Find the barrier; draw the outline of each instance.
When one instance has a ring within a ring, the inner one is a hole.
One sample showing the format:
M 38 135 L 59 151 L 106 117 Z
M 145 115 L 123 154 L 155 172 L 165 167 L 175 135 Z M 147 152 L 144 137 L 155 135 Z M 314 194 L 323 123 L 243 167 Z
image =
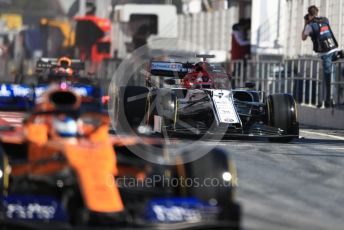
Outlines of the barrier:
M 226 68 L 231 70 L 232 73 L 233 83 L 235 87 L 240 87 L 244 86 L 244 82 L 255 82 L 255 90 L 259 90 L 267 95 L 275 93 L 288 93 L 294 96 L 296 101 L 301 105 L 316 106 L 321 102 L 322 81 L 322 60 L 317 58 L 301 58 L 297 59 L 287 59 L 283 61 L 243 61 L 245 60 L 234 61 L 228 65 L 228 62 Z M 336 105 L 344 105 L 344 62 L 338 62 L 334 64 L 335 70 L 331 77 L 331 97 Z
M 288 93 L 294 96 L 299 105 L 316 106 L 321 102 L 322 72 L 322 60 L 317 58 L 300 58 L 298 59 L 286 59 L 282 61 L 266 61 L 238 60 L 228 63 L 223 63 L 224 67 L 232 74 L 233 82 L 233 87 L 243 87 L 246 82 L 255 82 L 255 90 L 259 90 L 267 95 L 275 93 Z M 344 106 L 344 61 L 334 63 L 336 71 L 331 78 L 331 97 L 337 106 Z M 112 79 L 120 63 L 120 60 L 110 60 L 103 61 L 99 73 L 92 77 L 99 79 L 102 86 L 107 87 Z M 144 85 L 144 77 L 138 73 L 137 76 L 132 76 L 132 84 Z M 10 77 L 10 73 L 2 71 L 0 78 L 2 82 L 14 80 L 14 77 Z M 11 68 L 8 67 L 3 69 L 9 70 Z

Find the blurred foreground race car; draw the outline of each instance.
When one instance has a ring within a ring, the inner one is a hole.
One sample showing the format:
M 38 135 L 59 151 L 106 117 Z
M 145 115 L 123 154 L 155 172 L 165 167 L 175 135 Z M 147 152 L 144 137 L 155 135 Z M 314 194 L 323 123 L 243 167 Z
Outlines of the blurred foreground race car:
M 230 78 L 220 66 L 207 62 L 205 59 L 215 57 L 211 55 L 197 55 L 204 60 L 195 64 L 191 63 L 152 61 L 150 67 L 151 78 L 158 77 L 164 82 L 163 87 L 152 84 L 148 77 L 147 87 L 137 86 L 122 86 L 116 91 L 114 107 L 117 120 L 117 129 L 130 132 L 142 129 L 141 127 L 169 136 L 184 134 L 217 136 L 249 136 L 268 137 L 270 141 L 287 142 L 299 136 L 299 124 L 297 120 L 297 112 L 294 98 L 288 94 L 275 94 L 263 97 L 261 92 L 249 88 L 231 89 Z
M 184 163 L 181 156 L 180 164 L 168 166 L 150 163 L 133 154 L 131 147 L 140 147 L 141 151 L 149 152 L 153 147 L 159 146 L 161 150 L 160 158 L 169 154 L 158 139 L 123 136 L 112 136 L 108 134 L 109 118 L 101 111 L 99 101 L 83 102 L 81 97 L 71 88 L 51 87 L 37 99 L 33 111 L 27 115 L 22 126 L 14 127 L 7 125 L 0 126 L 0 225 L 6 229 L 94 229 L 121 229 L 138 227 L 144 229 L 239 229 L 240 219 L 240 206 L 234 201 L 234 194 L 237 181 L 235 167 L 227 152 L 216 148 L 194 162 Z M 191 185 L 189 179 L 194 179 Z

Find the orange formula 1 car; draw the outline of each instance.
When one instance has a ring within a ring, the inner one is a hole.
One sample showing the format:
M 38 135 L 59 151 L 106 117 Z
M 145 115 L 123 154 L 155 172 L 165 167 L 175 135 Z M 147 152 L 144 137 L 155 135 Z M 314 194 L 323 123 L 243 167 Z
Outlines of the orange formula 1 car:
M 87 228 L 98 227 L 115 229 L 137 227 L 151 229 L 157 229 L 169 227 L 173 229 L 197 228 L 204 229 L 222 228 L 227 229 L 239 229 L 240 207 L 235 202 L 233 197 L 236 184 L 236 172 L 227 152 L 217 149 L 213 150 L 203 157 L 193 162 L 174 166 L 159 165 L 148 162 L 132 153 L 130 146 L 140 146 L 146 151 L 155 146 L 163 146 L 158 139 L 117 136 L 112 136 L 108 133 L 109 121 L 108 116 L 91 106 L 84 106 L 79 96 L 71 90 L 52 87 L 39 98 L 33 111 L 26 116 L 22 126 L 14 127 L 5 124 L 0 127 L 0 140 L 1 144 L 0 155 L 0 224 L 11 229 L 51 229 L 72 229 L 78 226 Z M 179 183 L 186 178 L 197 178 L 199 186 L 188 187 L 182 183 L 172 186 L 167 183 L 173 179 Z M 224 186 L 213 187 L 200 185 L 208 177 Z M 145 183 L 149 179 L 150 183 Z

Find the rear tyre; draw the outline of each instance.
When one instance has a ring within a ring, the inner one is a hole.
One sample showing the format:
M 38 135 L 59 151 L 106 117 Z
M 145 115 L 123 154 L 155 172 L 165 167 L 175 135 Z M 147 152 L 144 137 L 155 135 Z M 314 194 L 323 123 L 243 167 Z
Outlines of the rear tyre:
M 292 135 L 299 136 L 299 124 L 297 120 L 297 110 L 294 98 L 288 94 L 276 94 L 268 96 L 266 103 L 268 119 L 267 117 L 268 125 L 278 128 L 282 129 L 284 131 L 283 135 Z M 272 142 L 281 142 L 286 143 L 291 141 L 295 137 L 279 137 L 277 138 L 268 138 Z
M 148 106 L 148 99 L 149 89 L 145 87 L 135 86 L 127 86 L 125 87 L 119 87 L 116 95 L 114 100 L 115 106 L 114 111 L 116 122 L 116 130 L 123 132 L 129 133 L 136 132 L 139 126 L 145 123 L 144 119 L 145 119 L 147 104 Z
M 0 147 L 0 170 L 2 174 L 2 175 L 0 178 L 0 195 L 4 195 L 8 188 L 9 179 L 9 175 L 8 168 L 9 167 L 8 162 L 8 158 L 5 152 L 1 145 Z

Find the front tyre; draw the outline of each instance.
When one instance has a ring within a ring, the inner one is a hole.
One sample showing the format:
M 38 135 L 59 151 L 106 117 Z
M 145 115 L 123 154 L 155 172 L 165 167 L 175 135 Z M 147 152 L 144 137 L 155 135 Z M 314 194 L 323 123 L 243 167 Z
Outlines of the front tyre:
M 146 118 L 147 107 L 149 100 L 149 89 L 145 87 L 137 86 L 124 86 L 118 88 L 117 96 L 115 94 L 115 100 L 114 111 L 116 123 L 116 129 L 128 133 L 135 133 L 140 125 L 145 124 L 147 117 Z
M 218 217 L 219 221 L 230 221 L 233 225 L 233 229 L 240 229 L 241 213 L 240 205 L 234 200 L 237 183 L 237 175 L 236 168 L 230 157 L 229 153 L 224 150 L 219 148 L 215 148 L 205 155 L 198 159 L 184 165 L 185 167 L 186 178 L 192 179 L 196 183 L 189 187 L 187 193 L 189 197 L 195 197 L 201 200 L 209 203 L 214 202 L 221 210 Z
M 299 136 L 299 124 L 297 120 L 297 111 L 296 104 L 294 99 L 291 95 L 287 94 L 276 94 L 268 96 L 266 103 L 267 111 L 267 121 L 270 126 L 283 130 L 283 135 L 288 135 Z M 275 142 L 281 142 L 286 143 L 291 141 L 295 137 L 287 136 L 288 137 L 269 138 L 270 141 Z

